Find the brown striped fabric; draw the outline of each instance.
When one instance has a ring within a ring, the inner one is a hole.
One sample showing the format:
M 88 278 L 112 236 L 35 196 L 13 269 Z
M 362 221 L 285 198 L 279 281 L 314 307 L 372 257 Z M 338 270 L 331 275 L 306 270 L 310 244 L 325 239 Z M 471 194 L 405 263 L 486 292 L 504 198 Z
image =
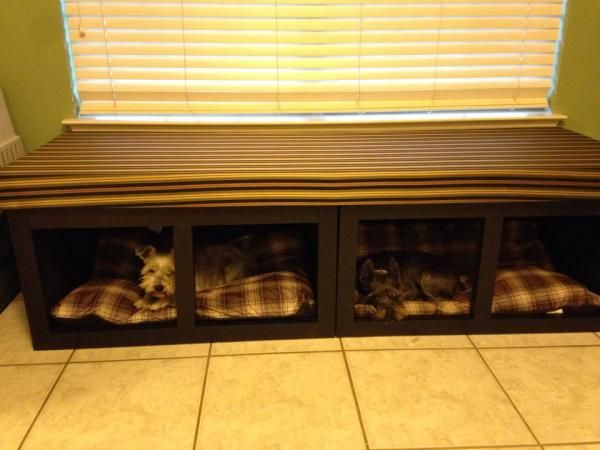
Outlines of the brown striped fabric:
M 66 133 L 0 171 L 0 209 L 72 206 L 184 205 L 205 206 L 240 205 L 319 205 L 512 200 L 547 199 L 600 199 L 600 142 L 561 128 L 530 128 L 427 131 L 402 131 L 385 128 L 374 130 L 358 126 L 344 130 L 307 126 L 303 128 L 261 128 L 243 133 L 215 130 L 199 132 L 72 132 Z

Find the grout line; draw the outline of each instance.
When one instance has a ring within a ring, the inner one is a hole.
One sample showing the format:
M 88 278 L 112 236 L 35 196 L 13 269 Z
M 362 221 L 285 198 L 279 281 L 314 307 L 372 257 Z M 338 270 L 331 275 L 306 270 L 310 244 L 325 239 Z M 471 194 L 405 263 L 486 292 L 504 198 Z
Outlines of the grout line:
M 338 353 L 343 350 L 339 349 L 337 350 L 308 350 L 304 351 L 300 350 L 296 351 L 284 351 L 276 352 L 278 351 L 268 352 L 232 353 L 230 354 L 219 354 L 211 355 L 211 357 L 217 358 L 222 357 L 245 356 L 269 355 L 290 354 L 309 354 L 332 353 Z
M 370 449 L 373 450 L 468 450 L 470 449 L 474 450 L 483 449 L 495 449 L 533 447 L 540 447 L 540 445 L 532 444 L 510 444 L 506 445 L 481 445 L 475 446 L 435 447 L 406 447 L 388 448 L 384 448 Z
M 45 406 L 66 369 L 71 359 L 74 354 L 75 350 L 72 351 L 67 361 L 65 362 L 63 367 L 50 389 L 38 411 L 32 421 L 21 441 L 17 449 L 20 450 L 24 444 L 35 424 Z
M 75 361 L 71 361 L 70 364 L 79 364 L 102 363 L 122 362 L 145 361 L 170 360 L 191 359 L 206 358 L 208 355 L 198 355 L 196 356 L 182 356 L 160 357 L 136 358 L 112 359 L 105 360 L 101 359 L 95 360 L 93 359 L 89 360 Z
M 62 362 L 55 362 L 33 363 L 8 363 L 0 364 L 0 368 L 7 367 L 17 367 L 38 366 L 55 365 L 59 365 L 66 364 L 66 360 Z
M 414 348 L 368 348 L 362 349 L 358 348 L 354 349 L 344 349 L 345 352 L 369 352 L 374 351 L 372 352 L 391 351 L 420 351 L 443 350 L 473 350 L 473 347 L 416 347 Z
M 194 437 L 192 450 L 196 448 L 199 430 L 201 416 L 204 398 L 207 384 L 208 374 L 209 367 L 212 349 L 213 344 L 212 341 L 209 345 L 209 348 L 207 357 L 203 382 L 199 406 L 198 408 L 197 419 Z
M 556 443 L 552 443 L 542 444 L 543 448 L 570 445 L 574 446 L 593 445 L 600 445 L 600 441 L 583 441 L 581 442 L 572 442 Z
M 475 347 L 475 349 L 481 360 L 504 393 L 506 397 L 509 401 L 523 422 L 538 446 L 541 445 L 539 440 L 537 436 L 536 436 L 528 422 L 525 419 L 521 412 L 517 407 L 513 400 L 502 384 L 499 379 L 490 366 L 487 361 L 482 354 L 479 348 Z M 471 340 L 470 336 L 466 337 Z
M 354 385 L 353 380 L 349 366 L 343 343 L 340 337 L 340 343 L 342 350 L 342 354 L 344 362 L 346 368 L 355 405 L 356 410 L 358 417 L 365 446 L 366 450 L 370 449 L 366 431 L 359 404 L 358 399 Z
M 589 344 L 570 344 L 548 345 L 531 345 L 509 346 L 475 346 L 475 348 L 487 350 L 492 349 L 529 349 L 534 348 L 538 349 L 543 348 L 572 348 L 595 347 L 600 346 L 600 341 L 599 343 Z

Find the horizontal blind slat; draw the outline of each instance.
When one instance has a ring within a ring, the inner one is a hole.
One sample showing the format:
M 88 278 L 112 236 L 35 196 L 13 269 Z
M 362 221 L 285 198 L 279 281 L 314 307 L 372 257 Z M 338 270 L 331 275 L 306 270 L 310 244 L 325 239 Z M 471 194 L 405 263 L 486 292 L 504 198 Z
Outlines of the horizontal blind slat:
M 563 0 L 255 0 L 247 2 L 236 0 L 203 1 L 193 0 L 66 0 L 67 23 L 83 114 L 120 113 L 239 113 L 295 111 L 337 111 L 458 109 L 546 107 L 563 7 Z

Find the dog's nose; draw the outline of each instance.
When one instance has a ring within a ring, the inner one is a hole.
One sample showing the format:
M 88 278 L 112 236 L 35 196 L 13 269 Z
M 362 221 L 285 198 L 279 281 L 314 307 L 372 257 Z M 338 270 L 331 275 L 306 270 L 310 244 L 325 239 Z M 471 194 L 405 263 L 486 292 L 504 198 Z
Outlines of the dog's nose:
M 164 287 L 161 285 L 157 285 L 154 287 L 155 291 L 159 292 L 163 291 Z

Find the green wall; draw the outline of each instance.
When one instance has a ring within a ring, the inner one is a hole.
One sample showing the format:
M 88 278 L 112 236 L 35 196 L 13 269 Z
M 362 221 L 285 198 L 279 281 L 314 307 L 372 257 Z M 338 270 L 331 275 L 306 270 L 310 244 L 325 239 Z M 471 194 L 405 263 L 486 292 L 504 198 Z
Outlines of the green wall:
M 567 20 L 564 33 L 564 44 L 561 55 L 558 73 L 558 84 L 552 104 L 554 112 L 566 114 L 570 117 L 565 122 L 565 127 L 600 140 L 600 0 L 568 0 Z
M 0 11 L 0 82 L 16 131 L 23 139 L 26 147 L 30 150 L 38 147 L 62 132 L 61 120 L 74 117 L 74 105 L 71 92 L 68 64 L 64 42 L 64 35 L 59 0 L 1 0 Z

